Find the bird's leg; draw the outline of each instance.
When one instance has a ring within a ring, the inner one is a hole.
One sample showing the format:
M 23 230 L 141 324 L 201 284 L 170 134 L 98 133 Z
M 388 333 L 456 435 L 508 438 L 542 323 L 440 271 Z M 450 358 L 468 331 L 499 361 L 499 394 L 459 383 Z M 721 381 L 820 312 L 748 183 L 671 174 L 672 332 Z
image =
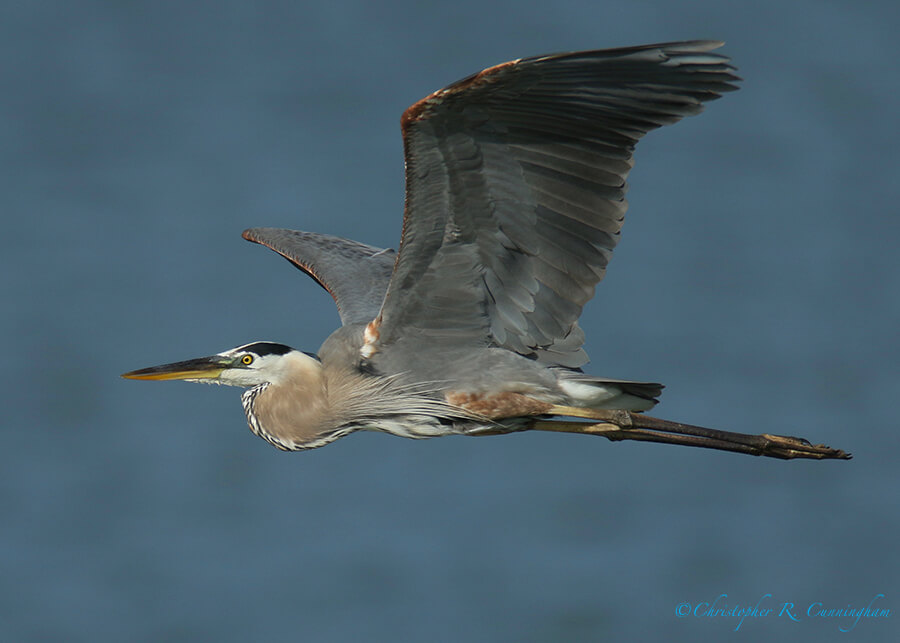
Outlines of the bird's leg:
M 600 435 L 613 441 L 626 440 L 646 441 L 716 449 L 740 453 L 786 459 L 801 458 L 824 459 L 850 459 L 851 455 L 824 445 L 814 445 L 802 438 L 767 434 L 753 435 L 719 430 L 679 423 L 621 410 L 594 410 L 575 407 L 555 406 L 549 411 L 555 415 L 578 417 L 601 421 L 597 423 L 535 419 L 531 426 L 532 430 L 554 431 Z

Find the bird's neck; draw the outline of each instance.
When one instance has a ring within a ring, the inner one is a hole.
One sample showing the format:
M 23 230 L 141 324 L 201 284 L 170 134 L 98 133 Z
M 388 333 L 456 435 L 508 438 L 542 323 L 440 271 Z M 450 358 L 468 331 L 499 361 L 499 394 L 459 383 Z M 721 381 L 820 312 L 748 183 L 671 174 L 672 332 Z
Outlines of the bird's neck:
M 277 381 L 265 383 L 244 392 L 242 400 L 251 430 L 282 450 L 295 450 L 299 448 L 310 448 L 314 443 L 317 447 L 336 438 L 327 438 L 332 425 L 327 383 L 324 370 L 319 362 L 308 358 L 283 374 Z

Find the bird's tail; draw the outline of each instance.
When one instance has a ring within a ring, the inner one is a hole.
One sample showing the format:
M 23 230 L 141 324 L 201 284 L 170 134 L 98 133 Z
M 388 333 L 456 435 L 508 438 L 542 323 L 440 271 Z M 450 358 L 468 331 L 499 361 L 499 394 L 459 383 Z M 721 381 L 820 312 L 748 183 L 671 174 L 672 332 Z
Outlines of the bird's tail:
M 610 410 L 645 411 L 655 406 L 664 386 L 658 383 L 610 379 L 578 374 L 559 379 L 559 386 L 567 397 L 566 406 L 600 410 Z

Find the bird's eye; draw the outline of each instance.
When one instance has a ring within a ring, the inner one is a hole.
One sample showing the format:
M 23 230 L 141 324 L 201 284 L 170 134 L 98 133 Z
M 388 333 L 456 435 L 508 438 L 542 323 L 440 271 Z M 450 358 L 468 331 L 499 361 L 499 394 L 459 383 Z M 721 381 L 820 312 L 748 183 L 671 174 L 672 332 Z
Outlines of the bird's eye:
M 241 362 L 245 365 L 249 365 L 252 363 L 254 359 L 252 355 L 246 354 L 241 358 Z

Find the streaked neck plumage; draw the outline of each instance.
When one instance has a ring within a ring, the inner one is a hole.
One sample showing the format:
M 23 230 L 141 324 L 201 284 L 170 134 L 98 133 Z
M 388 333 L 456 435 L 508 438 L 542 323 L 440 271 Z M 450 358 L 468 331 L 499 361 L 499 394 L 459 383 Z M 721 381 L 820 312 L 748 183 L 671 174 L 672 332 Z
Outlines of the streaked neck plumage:
M 270 372 L 267 381 L 245 391 L 242 396 L 242 402 L 251 430 L 278 448 L 284 450 L 321 446 L 340 437 L 343 433 L 334 434 L 334 424 L 329 403 L 327 381 L 322 363 L 301 351 L 292 351 L 280 358 L 278 371 Z

